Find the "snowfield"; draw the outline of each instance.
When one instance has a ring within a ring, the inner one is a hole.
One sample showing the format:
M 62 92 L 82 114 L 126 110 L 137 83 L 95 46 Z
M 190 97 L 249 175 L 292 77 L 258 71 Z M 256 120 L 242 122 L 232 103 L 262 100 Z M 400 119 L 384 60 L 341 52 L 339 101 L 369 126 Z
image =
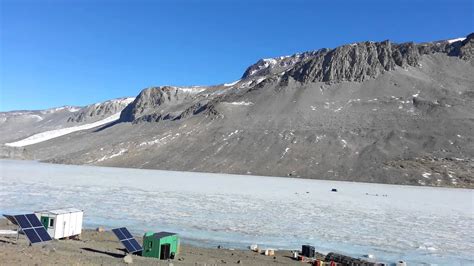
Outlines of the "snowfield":
M 460 37 L 462 38 L 459 38 L 448 40 L 448 43 L 451 43 L 449 44 L 460 41 L 463 41 L 467 38 L 463 37 Z
M 47 131 L 36 134 L 22 140 L 10 143 L 6 143 L 5 146 L 17 147 L 21 147 L 30 145 L 42 142 L 68 134 L 78 131 L 85 130 L 101 126 L 115 121 L 120 118 L 120 112 L 101 120 L 97 121 L 93 123 L 87 124 L 54 130 Z
M 135 233 L 141 234 L 146 230 L 164 230 L 178 232 L 188 242 L 199 241 L 200 245 L 244 248 L 253 243 L 276 248 L 300 248 L 302 244 L 313 244 L 321 252 L 336 251 L 355 256 L 374 254 L 380 261 L 391 262 L 401 259 L 408 261 L 409 265 L 427 263 L 442 265 L 469 265 L 474 263 L 472 252 L 474 248 L 473 190 L 388 185 L 284 178 L 147 170 L 81 166 L 54 165 L 27 161 L 0 160 L 0 213 L 18 213 L 50 208 L 77 207 L 85 210 L 85 225 L 89 227 L 104 226 L 109 227 L 126 226 Z M 337 188 L 338 192 L 331 192 L 331 188 Z
M 233 82 L 229 83 L 224 83 L 223 87 L 224 86 L 227 87 L 232 86 L 236 84 L 241 81 L 240 79 Z

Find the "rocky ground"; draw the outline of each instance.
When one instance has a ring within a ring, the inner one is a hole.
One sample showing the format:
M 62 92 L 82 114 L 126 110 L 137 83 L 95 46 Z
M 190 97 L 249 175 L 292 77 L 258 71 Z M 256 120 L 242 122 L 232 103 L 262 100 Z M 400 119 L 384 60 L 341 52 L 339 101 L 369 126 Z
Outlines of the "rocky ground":
M 81 236 L 80 240 L 55 240 L 42 244 L 36 244 L 29 246 L 25 236 L 21 235 L 18 241 L 16 241 L 16 235 L 8 236 L 0 235 L 0 265 L 123 265 L 130 261 L 130 255 L 126 258 L 125 252 L 122 246 L 111 231 L 101 232 L 94 230 L 84 230 Z M 181 244 L 179 255 L 173 260 L 169 260 L 165 261 L 152 258 L 147 258 L 135 255 L 131 256 L 132 264 L 141 265 L 301 265 L 301 262 L 291 259 L 291 251 L 276 251 L 275 256 L 265 256 L 249 250 L 232 250 L 224 248 L 205 248 Z M 0 222 L 0 229 L 6 229 L 15 228 L 11 225 L 7 225 L 7 220 L 3 219 Z M 136 239 L 141 243 L 141 236 Z

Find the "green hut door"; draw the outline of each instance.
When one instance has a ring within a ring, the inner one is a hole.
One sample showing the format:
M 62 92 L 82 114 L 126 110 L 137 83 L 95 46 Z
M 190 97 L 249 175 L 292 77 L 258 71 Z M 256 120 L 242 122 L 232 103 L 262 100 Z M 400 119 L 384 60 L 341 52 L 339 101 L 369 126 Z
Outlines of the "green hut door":
M 41 216 L 41 222 L 45 228 L 46 229 L 48 229 L 49 221 L 49 217 Z
M 160 259 L 162 260 L 166 260 L 170 258 L 170 246 L 171 248 L 170 244 L 162 244 L 160 248 L 161 252 L 160 250 Z

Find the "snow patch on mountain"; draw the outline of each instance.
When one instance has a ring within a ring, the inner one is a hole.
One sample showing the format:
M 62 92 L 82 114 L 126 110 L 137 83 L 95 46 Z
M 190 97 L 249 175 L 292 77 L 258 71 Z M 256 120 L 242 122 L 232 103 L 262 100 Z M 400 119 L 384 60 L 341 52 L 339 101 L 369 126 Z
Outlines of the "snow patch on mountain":
M 199 93 L 207 89 L 205 88 L 195 86 L 197 87 L 176 87 L 176 89 L 180 92 L 186 93 L 195 94 Z
M 42 114 L 46 114 L 53 113 L 65 110 L 71 112 L 76 112 L 80 110 L 82 108 L 71 106 L 61 106 L 63 107 L 52 108 L 45 110 L 41 111 Z
M 452 40 L 447 40 L 449 44 L 450 43 L 451 44 L 452 43 L 460 41 L 463 41 L 467 38 L 464 37 L 460 37 L 462 38 L 450 39 Z
M 103 156 L 102 158 L 98 159 L 98 162 L 101 162 L 115 157 L 123 155 L 123 154 L 129 150 L 126 149 L 120 149 L 120 151 L 118 151 L 118 152 L 108 156 Z
M 30 115 L 30 117 L 36 119 L 38 121 L 42 121 L 43 119 L 44 118 L 38 115 Z
M 243 101 L 239 102 L 230 102 L 227 104 L 236 105 L 242 105 L 246 106 L 253 105 L 253 104 L 252 102 L 248 102 Z
M 21 147 L 30 145 L 46 141 L 55 138 L 75 132 L 89 129 L 101 126 L 118 120 L 120 116 L 120 112 L 101 120 L 88 124 L 54 130 L 47 131 L 36 134 L 22 140 L 10 143 L 6 143 L 5 146 L 16 147 Z
M 225 83 L 224 85 L 225 87 L 229 87 L 234 85 L 241 81 L 240 78 L 239 80 L 229 83 Z

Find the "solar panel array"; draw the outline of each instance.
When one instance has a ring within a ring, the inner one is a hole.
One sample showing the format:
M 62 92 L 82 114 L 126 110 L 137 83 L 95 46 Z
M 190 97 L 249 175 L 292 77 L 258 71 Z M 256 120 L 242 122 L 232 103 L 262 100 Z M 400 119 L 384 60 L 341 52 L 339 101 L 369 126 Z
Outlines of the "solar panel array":
M 32 244 L 52 240 L 51 236 L 47 232 L 43 225 L 39 220 L 36 215 L 32 214 L 27 214 L 23 215 L 15 215 L 13 216 L 16 222 Z
M 124 227 L 120 228 L 112 229 L 112 230 L 117 237 L 125 247 L 129 253 L 134 253 L 143 250 L 141 246 L 133 237 L 128 230 Z
M 13 215 L 9 215 L 3 214 L 4 217 L 8 219 L 11 223 L 18 226 L 18 224 Z

